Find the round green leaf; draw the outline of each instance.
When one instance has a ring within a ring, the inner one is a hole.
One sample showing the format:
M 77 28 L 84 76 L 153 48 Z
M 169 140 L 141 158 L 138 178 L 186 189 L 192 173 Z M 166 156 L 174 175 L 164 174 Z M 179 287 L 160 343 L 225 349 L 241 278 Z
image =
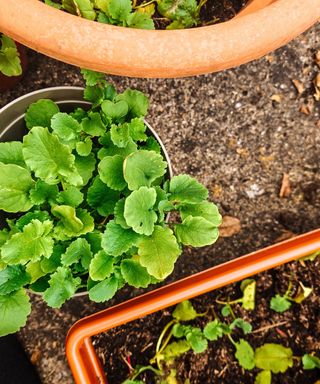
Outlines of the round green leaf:
M 108 255 L 102 250 L 97 253 L 91 261 L 89 268 L 89 275 L 92 280 L 96 281 L 100 281 L 105 279 L 110 276 L 113 271 L 113 269 L 114 257 Z
M 102 159 L 98 166 L 98 169 L 101 180 L 110 188 L 121 191 L 125 188 L 127 184 L 123 176 L 123 157 L 119 155 L 115 155 L 113 156 L 107 156 Z
M 270 371 L 266 371 L 266 370 L 258 373 L 255 379 L 255 380 L 254 384 L 271 384 L 272 382 L 272 375 Z
M 122 100 L 115 103 L 109 100 L 105 100 L 101 105 L 101 108 L 104 114 L 109 117 L 113 120 L 118 120 L 127 115 L 128 111 L 128 106 L 127 102 Z
M 160 280 L 162 280 L 172 273 L 176 261 L 181 252 L 180 248 L 172 231 L 168 228 L 164 228 L 156 225 L 154 231 L 150 237 L 144 236 L 141 239 L 138 244 L 138 252 L 140 256 L 140 262 L 147 270 L 149 274 Z
M 140 263 L 134 260 L 130 259 L 126 259 L 121 262 L 120 268 L 121 266 L 121 273 L 123 277 L 127 282 L 128 284 L 137 288 L 145 288 L 150 284 L 151 280 L 150 276 L 147 271 L 146 268 L 142 267 Z
M 124 212 L 124 216 L 127 224 L 132 227 L 134 231 L 140 234 L 151 235 L 154 229 L 154 224 L 157 220 L 157 214 L 153 210 L 156 199 L 157 194 L 154 188 L 141 187 L 137 190 L 132 192 L 127 198 L 125 202 Z
M 13 333 L 17 332 L 20 328 L 26 324 L 27 318 L 31 311 L 31 305 L 29 301 L 29 297 L 23 288 L 8 295 L 0 295 L 0 337 Z
M 49 128 L 51 124 L 51 120 L 53 116 L 59 112 L 59 107 L 52 100 L 48 99 L 40 99 L 29 106 L 26 112 L 25 119 L 27 128 L 30 129 L 36 126 L 41 127 L 45 127 Z
M 196 204 L 185 204 L 180 207 L 179 208 L 181 216 L 183 220 L 189 216 L 198 217 L 202 217 L 213 224 L 213 225 L 218 226 L 220 225 L 222 221 L 222 217 L 219 212 L 217 206 L 213 203 L 207 201 L 203 201 L 203 202 Z
M 124 169 L 124 178 L 128 184 L 129 190 L 134 190 L 138 189 L 142 186 L 150 187 L 152 183 L 158 178 L 164 175 L 166 171 L 167 163 L 163 160 L 162 156 L 153 151 L 141 150 L 133 153 L 126 158 L 123 165 Z
M 93 184 L 89 187 L 87 195 L 87 202 L 91 207 L 96 209 L 101 216 L 108 216 L 114 213 L 115 206 L 118 201 L 120 196 L 119 192 L 115 190 L 110 188 L 97 177 L 94 181 Z
M 219 234 L 217 227 L 213 224 L 202 217 L 195 217 L 189 216 L 180 224 L 175 225 L 175 230 L 178 240 L 184 244 L 199 247 L 213 244 L 218 238 Z
M 255 354 L 255 362 L 257 367 L 261 369 L 268 370 L 274 373 L 284 373 L 288 368 L 293 366 L 293 354 L 291 348 L 286 348 L 281 345 L 272 343 L 267 343 L 262 346 L 256 349 Z
M 34 185 L 34 182 L 29 171 L 28 170 L 17 165 L 11 164 L 6 164 L 0 163 L 0 209 L 1 209 L 7 212 L 11 212 L 28 211 L 33 205 L 33 204 L 29 197 L 29 192 Z
M 201 184 L 196 180 L 190 176 L 182 174 L 182 175 L 175 176 L 170 180 L 169 189 L 170 194 L 171 192 L 170 200 L 175 201 L 182 203 L 200 203 L 208 197 L 208 190 Z
M 254 351 L 249 343 L 243 339 L 240 339 L 239 342 L 235 343 L 236 351 L 235 356 L 237 359 L 240 365 L 245 369 L 250 370 L 254 368 L 255 366 L 255 358 Z
M 90 289 L 89 290 L 89 296 L 90 300 L 97 302 L 103 302 L 109 300 L 114 296 L 118 289 L 118 282 L 117 277 L 113 276 L 109 278 L 100 282 L 95 285 Z
M 51 126 L 53 130 L 54 133 L 58 135 L 61 139 L 68 141 L 75 139 L 78 135 L 78 133 L 81 129 L 81 126 L 78 121 L 68 114 L 59 112 L 52 117 L 51 122 Z

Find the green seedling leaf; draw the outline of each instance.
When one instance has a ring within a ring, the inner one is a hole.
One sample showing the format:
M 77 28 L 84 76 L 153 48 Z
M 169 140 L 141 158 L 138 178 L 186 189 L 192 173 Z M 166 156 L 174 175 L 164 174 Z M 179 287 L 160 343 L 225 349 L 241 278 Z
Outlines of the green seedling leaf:
M 59 239 L 65 240 L 69 237 L 76 237 L 87 233 L 93 231 L 94 227 L 94 221 L 90 214 L 86 210 L 78 208 L 76 211 L 74 207 L 64 206 L 55 206 L 52 210 L 53 215 L 61 219 L 56 226 L 54 232 L 55 232 L 55 236 Z
M 182 355 L 191 349 L 191 347 L 189 343 L 185 340 L 178 340 L 180 341 L 169 343 L 162 353 L 164 361 L 170 361 Z
M 87 86 L 94 86 L 104 81 L 105 79 L 105 74 L 87 69 L 81 69 L 81 74 L 82 74 Z
M 271 299 L 270 304 L 270 308 L 275 311 L 279 313 L 283 313 L 284 312 L 290 308 L 292 304 L 291 303 L 287 298 L 286 296 L 282 296 L 278 294 L 277 294 Z
M 91 112 L 88 117 L 84 118 L 81 122 L 82 128 L 82 130 L 91 136 L 96 136 L 98 137 L 104 135 L 106 131 L 106 128 L 102 121 L 100 114 L 101 113 L 95 112 Z
M 124 124 L 118 125 L 113 124 L 111 127 L 110 131 L 111 139 L 114 145 L 120 148 L 126 148 L 128 144 L 131 139 L 130 137 L 128 124 Z
M 191 245 L 196 247 L 200 247 L 213 244 L 218 238 L 219 234 L 218 229 L 213 224 L 202 217 L 195 217 L 189 216 L 180 224 L 175 225 L 175 230 L 178 240 L 182 243 L 186 245 Z
M 51 124 L 51 120 L 53 116 L 59 112 L 59 108 L 56 103 L 49 99 L 40 99 L 29 106 L 26 112 L 25 119 L 27 128 L 30 129 L 34 127 L 45 127 L 50 128 Z
M 26 324 L 27 318 L 31 311 L 31 305 L 29 301 L 29 297 L 24 289 L 20 289 L 7 295 L 0 295 L 0 337 L 16 332 L 22 327 Z
M 104 92 L 102 88 L 97 86 L 89 86 L 87 85 L 84 91 L 84 99 L 92 103 L 92 108 L 97 108 L 104 100 Z
M 247 310 L 254 310 L 255 306 L 256 285 L 256 281 L 252 279 L 246 279 L 241 282 L 240 288 L 243 293 L 243 296 L 241 300 L 243 308 Z
M 113 189 L 109 188 L 106 184 L 101 181 L 99 177 L 96 177 L 92 185 L 89 187 L 87 195 L 87 201 L 90 206 L 98 211 L 101 216 L 108 216 L 114 213 L 115 206 L 118 201 L 120 196 L 119 192 Z
M 88 156 L 91 152 L 93 143 L 92 145 L 92 143 L 91 139 L 87 137 L 84 141 L 80 141 L 76 143 L 76 149 L 77 153 L 81 156 Z
M 146 126 L 144 123 L 143 118 L 133 118 L 130 123 L 125 123 L 128 127 L 129 133 L 131 137 L 134 141 L 146 141 L 148 137 L 145 132 L 146 130 Z
M 141 187 L 137 190 L 132 192 L 125 201 L 124 212 L 124 217 L 127 224 L 128 225 L 133 228 L 134 231 L 140 234 L 149 235 L 153 233 L 154 228 L 154 224 L 157 220 L 157 214 L 153 210 L 154 205 L 156 201 L 156 192 L 154 188 Z
M 119 256 L 126 252 L 134 245 L 135 245 L 140 236 L 131 229 L 123 229 L 120 225 L 116 224 L 114 220 L 111 220 L 107 225 L 105 231 L 102 236 L 102 246 L 106 253 L 113 256 Z
M 206 188 L 202 184 L 198 183 L 195 179 L 188 175 L 179 175 L 174 177 L 170 180 L 169 189 L 170 194 L 171 192 L 170 200 L 175 201 L 181 203 L 189 203 L 194 204 L 203 202 L 208 196 L 208 192 Z
M 180 206 L 179 209 L 181 216 L 182 220 L 186 219 L 188 216 L 197 217 L 201 217 L 205 219 L 217 227 L 221 224 L 222 220 L 222 216 L 220 214 L 216 205 L 210 202 L 205 201 L 197 204 L 185 204 Z
M 151 278 L 146 269 L 146 268 L 142 267 L 140 263 L 137 261 L 130 259 L 126 259 L 121 262 L 120 269 L 121 267 L 121 273 L 123 277 L 129 285 L 133 286 L 136 288 L 145 288 L 150 284 L 151 280 Z
M 51 122 L 51 126 L 53 130 L 54 133 L 64 140 L 69 141 L 76 139 L 78 136 L 78 134 L 81 130 L 81 126 L 78 121 L 68 114 L 59 112 L 52 117 Z
M 26 267 L 26 271 L 27 273 L 30 277 L 30 284 L 32 284 L 45 275 L 47 274 L 42 270 L 41 265 L 41 260 L 34 262 L 29 262 Z
M 115 155 L 113 156 L 107 156 L 102 159 L 98 166 L 99 175 L 101 180 L 110 188 L 115 190 L 122 191 L 127 185 L 127 184 L 124 178 L 123 171 L 123 157 L 119 155 Z
M 308 287 L 306 287 L 300 282 L 299 281 L 300 289 L 298 293 L 294 298 L 292 298 L 293 301 L 299 304 L 304 300 L 312 293 L 313 289 Z
M 149 136 L 146 141 L 143 147 L 143 149 L 156 152 L 156 153 L 161 154 L 161 147 L 157 140 L 154 137 L 150 136 Z
M 215 319 L 207 324 L 204 329 L 204 331 L 203 331 L 206 338 L 211 341 L 215 341 L 219 339 L 218 338 L 222 337 L 225 333 L 223 324 L 217 319 Z
M 126 91 L 121 94 L 119 94 L 116 98 L 117 101 L 122 100 L 126 102 L 128 104 L 129 108 L 129 114 L 131 119 L 137 117 L 144 117 L 147 113 L 149 105 L 149 101 L 146 95 L 145 96 L 142 92 L 135 90 L 127 89 Z
M 61 261 L 62 265 L 67 266 L 69 266 L 81 260 L 81 262 L 84 268 L 88 268 L 92 258 L 92 254 L 89 243 L 88 243 L 86 239 L 82 238 L 77 238 L 79 239 L 74 240 L 68 247 L 63 255 L 62 254 Z
M 150 187 L 153 182 L 158 178 L 164 175 L 166 171 L 167 163 L 163 160 L 162 156 L 152 151 L 140 150 L 133 153 L 126 158 L 123 165 L 124 173 L 124 178 L 127 183 L 130 190 L 134 190 L 138 189 L 142 186 Z
M 70 206 L 75 207 L 79 206 L 83 201 L 84 197 L 83 193 L 76 187 L 74 186 L 67 186 L 65 190 L 60 192 L 57 197 L 57 202 L 61 204 Z
M 268 370 L 274 373 L 284 373 L 288 368 L 293 366 L 293 354 L 291 349 L 283 347 L 282 345 L 270 343 L 267 343 L 262 346 L 256 349 L 255 354 L 255 362 L 257 367 L 264 370 Z
M 303 369 L 306 370 L 311 370 L 316 368 L 320 369 L 320 359 L 317 357 L 310 354 L 306 354 L 302 356 Z
M 19 289 L 30 282 L 30 277 L 26 271 L 25 267 L 21 265 L 11 265 L 13 266 L 8 266 L 4 269 L 0 271 L 0 295 L 7 295 L 14 291 Z
M 145 14 L 136 11 L 136 12 L 129 14 L 126 19 L 126 23 L 128 27 L 133 28 L 137 28 L 142 29 L 151 30 L 155 29 L 154 23 L 152 19 L 149 15 L 145 13 Z
M 164 228 L 159 226 L 155 226 L 154 231 L 150 237 L 144 236 L 138 241 L 138 253 L 140 257 L 141 265 L 145 267 L 149 274 L 160 280 L 162 280 L 168 276 L 173 270 L 175 262 L 181 253 L 181 250 L 172 231 L 168 228 Z
M 114 216 L 115 222 L 121 226 L 122 228 L 126 229 L 131 228 L 127 225 L 126 221 L 124 217 L 125 199 L 123 198 L 124 199 L 120 199 L 116 204 L 114 210 Z
M 33 189 L 30 190 L 30 199 L 34 205 L 40 205 L 46 202 L 49 202 L 50 204 L 55 202 L 58 195 L 59 190 L 57 186 L 58 185 L 52 185 L 48 184 L 41 180 L 37 180 L 37 181 Z
M 255 353 L 253 349 L 249 343 L 243 339 L 240 339 L 239 342 L 235 343 L 236 351 L 235 356 L 239 363 L 241 367 L 248 370 L 252 370 L 255 366 L 256 365 L 255 360 Z
M 112 18 L 118 21 L 125 21 L 126 19 L 129 15 L 132 9 L 131 1 L 129 0 L 109 0 L 107 7 L 108 12 Z
M 61 206 L 56 206 L 52 208 L 52 214 L 61 220 L 61 223 L 64 228 L 69 232 L 73 233 L 73 232 L 77 233 L 78 232 L 83 228 L 83 224 L 81 220 L 76 216 L 76 212 L 75 208 L 70 206 L 64 205 L 59 205 Z
M 0 145 L 0 162 L 4 164 L 13 164 L 17 165 L 21 167 L 26 167 L 23 156 L 22 151 L 22 142 L 16 141 L 12 141 L 10 142 L 1 142 Z
M 42 222 L 46 221 L 51 219 L 50 216 L 47 211 L 32 211 L 34 212 L 29 212 L 22 216 L 16 221 L 15 225 L 18 230 L 19 228 L 19 231 L 22 231 L 25 226 L 31 222 L 31 221 L 36 219 Z
M 37 127 L 33 127 L 28 135 L 24 136 L 23 145 L 23 155 L 26 163 L 31 170 L 34 171 L 36 176 L 49 184 L 58 184 L 59 178 L 63 178 L 68 183 L 72 185 L 82 185 L 83 181 L 76 169 L 74 163 L 75 159 L 71 152 L 70 148 L 60 142 L 57 136 L 50 133 L 47 128 Z
M 272 382 L 272 375 L 270 371 L 265 370 L 260 372 L 256 376 L 254 384 L 271 384 Z
M 222 307 L 221 312 L 222 316 L 227 317 L 231 314 L 231 307 L 230 305 L 226 305 Z
M 41 268 L 46 274 L 55 272 L 58 266 L 61 266 L 61 256 L 65 251 L 66 248 L 65 245 L 59 244 L 55 244 L 53 248 L 53 252 L 49 258 L 42 258 L 40 262 Z
M 96 16 L 96 12 L 94 10 L 92 2 L 89 0 L 73 0 L 73 1 L 77 7 L 77 13 L 81 12 L 80 13 L 82 17 L 87 19 L 90 20 L 95 20 Z
M 48 305 L 54 308 L 60 308 L 63 303 L 74 295 L 78 287 L 81 283 L 81 277 L 73 278 L 71 270 L 67 267 L 58 267 L 55 273 L 52 274 L 49 281 L 49 288 L 44 292 L 43 296 L 44 300 L 48 303 Z
M 114 257 L 108 255 L 102 250 L 99 251 L 99 252 L 95 254 L 94 258 L 91 261 L 89 269 L 89 274 L 90 278 L 94 281 L 99 281 L 104 280 L 111 275 L 111 274 L 114 270 Z
M 1 209 L 7 212 L 17 212 L 21 211 L 24 212 L 29 210 L 33 205 L 33 204 L 29 197 L 29 192 L 34 185 L 34 182 L 29 171 L 26 169 L 14 164 L 6 164 L 0 163 L 0 209 Z
M 195 319 L 198 315 L 198 314 L 192 305 L 192 303 L 188 300 L 187 300 L 178 304 L 175 309 L 172 315 L 173 317 L 179 321 L 187 321 Z
M 315 252 L 314 252 L 311 254 L 307 256 L 300 259 L 298 260 L 303 261 L 314 261 L 319 255 L 320 257 L 320 250 Z
M 53 227 L 52 222 L 47 220 L 43 223 L 38 220 L 33 220 L 24 227 L 22 232 L 14 234 L 1 248 L 1 255 L 4 262 L 8 264 L 25 264 L 29 261 L 35 261 L 40 260 L 41 256 L 48 257 L 52 254 L 53 246 L 53 241 L 51 233 Z
M 91 178 L 94 170 L 95 170 L 95 164 L 96 162 L 94 154 L 91 153 L 89 156 L 85 157 L 79 156 L 80 155 L 75 155 L 75 166 L 83 181 L 82 186 L 87 185 L 87 184 Z
M 62 5 L 55 2 L 51 0 L 44 0 L 45 4 L 46 4 L 52 7 L 57 9 L 61 9 L 62 7 Z
M 187 28 L 197 24 L 199 21 L 199 8 L 196 0 L 159 0 L 157 9 L 160 14 L 166 18 L 174 21 L 174 25 L 166 29 L 174 29 Z
M 230 325 L 230 329 L 232 330 L 235 328 L 240 328 L 245 333 L 243 334 L 248 334 L 252 332 L 252 328 L 251 324 L 247 322 L 241 318 L 236 318 Z
M 90 289 L 89 290 L 89 296 L 90 300 L 97 302 L 103 302 L 109 300 L 114 296 L 118 289 L 118 282 L 117 277 L 113 276 L 109 278 L 100 282 L 95 285 Z
M 113 121 L 115 122 L 120 121 L 127 115 L 129 108 L 127 102 L 123 100 L 121 100 L 117 102 L 113 102 L 109 100 L 106 100 L 102 102 L 101 107 L 102 110 L 105 115 Z
M 194 352 L 196 353 L 200 353 L 204 352 L 207 348 L 208 347 L 208 343 L 203 333 L 200 328 L 194 327 L 192 327 L 191 331 L 186 334 L 186 338 Z
M 22 69 L 18 50 L 14 41 L 10 38 L 8 36 L 2 35 L 0 41 L 1 39 L 0 56 L 0 72 L 6 76 L 20 76 L 22 73 Z

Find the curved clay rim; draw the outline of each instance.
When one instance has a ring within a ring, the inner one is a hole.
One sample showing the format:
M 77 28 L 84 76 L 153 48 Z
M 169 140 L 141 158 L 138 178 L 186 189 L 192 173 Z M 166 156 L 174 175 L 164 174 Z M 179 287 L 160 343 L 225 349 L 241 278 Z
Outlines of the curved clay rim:
M 315 23 L 320 17 L 320 0 L 277 0 L 271 4 L 272 0 L 253 0 L 240 16 L 227 22 L 211 26 L 191 29 L 166 31 L 159 30 L 151 31 L 111 26 L 83 19 L 55 9 L 37 0 L 0 0 L 0 30 L 25 45 L 47 55 L 74 65 L 112 74 L 141 77 L 181 77 L 212 72 L 236 66 L 257 58 L 283 45 Z

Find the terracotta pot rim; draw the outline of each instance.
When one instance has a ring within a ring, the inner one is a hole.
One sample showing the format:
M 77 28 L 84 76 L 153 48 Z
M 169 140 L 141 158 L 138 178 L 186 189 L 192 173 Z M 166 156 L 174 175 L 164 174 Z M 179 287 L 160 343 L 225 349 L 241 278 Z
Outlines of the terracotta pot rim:
M 38 51 L 71 64 L 112 74 L 143 77 L 181 77 L 211 72 L 235 66 L 257 58 L 283 45 L 315 23 L 320 17 L 320 0 L 278 0 L 271 4 L 272 0 L 253 0 L 243 14 L 229 21 L 215 25 L 183 30 L 158 30 L 150 31 L 112 26 L 79 18 L 48 6 L 37 0 L 0 0 L 0 29 L 18 41 Z

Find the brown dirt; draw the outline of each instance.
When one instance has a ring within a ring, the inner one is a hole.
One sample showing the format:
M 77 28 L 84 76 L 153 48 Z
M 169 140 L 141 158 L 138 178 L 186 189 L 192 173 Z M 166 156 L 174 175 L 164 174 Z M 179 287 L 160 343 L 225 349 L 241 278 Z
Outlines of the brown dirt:
M 267 343 L 276 343 L 292 348 L 294 356 L 301 356 L 306 353 L 317 352 L 319 357 L 320 343 L 320 277 L 319 272 L 320 258 L 313 262 L 307 262 L 303 267 L 298 261 L 255 276 L 257 283 L 256 308 L 254 311 L 246 311 L 238 304 L 233 307 L 236 316 L 241 317 L 253 324 L 253 332 L 269 325 L 285 322 L 287 323 L 267 330 L 263 330 L 244 336 L 241 331 L 236 333 L 235 339 L 241 337 L 245 339 L 255 348 Z M 131 357 L 131 365 L 148 365 L 149 359 L 153 357 L 157 340 L 163 328 L 171 319 L 172 308 L 170 308 L 100 335 L 95 340 L 95 346 L 105 367 L 110 383 L 119 384 L 126 379 L 129 371 L 123 359 Z M 200 354 L 189 352 L 176 361 L 177 377 L 182 384 L 188 378 L 191 384 L 217 383 L 222 384 L 253 384 L 255 377 L 259 370 L 246 371 L 241 368 L 234 357 L 234 347 L 225 337 L 214 342 L 209 342 L 208 350 Z M 269 309 L 270 298 L 277 293 L 285 294 L 290 280 L 296 289 L 300 280 L 305 286 L 313 287 L 313 293 L 301 305 L 293 304 L 290 310 L 280 314 Z M 234 284 L 224 288 L 191 300 L 193 304 L 200 314 L 206 311 L 212 306 L 223 322 L 220 312 L 222 305 L 215 303 L 216 299 L 235 299 L 242 296 L 238 284 Z M 320 370 L 304 371 L 300 362 L 295 361 L 294 366 L 283 374 L 273 374 L 272 384 L 296 384 L 313 383 L 320 378 Z M 192 324 L 203 328 L 205 324 L 214 318 L 210 310 L 209 317 L 196 319 Z M 149 384 L 154 383 L 154 377 L 148 373 L 139 377 Z

